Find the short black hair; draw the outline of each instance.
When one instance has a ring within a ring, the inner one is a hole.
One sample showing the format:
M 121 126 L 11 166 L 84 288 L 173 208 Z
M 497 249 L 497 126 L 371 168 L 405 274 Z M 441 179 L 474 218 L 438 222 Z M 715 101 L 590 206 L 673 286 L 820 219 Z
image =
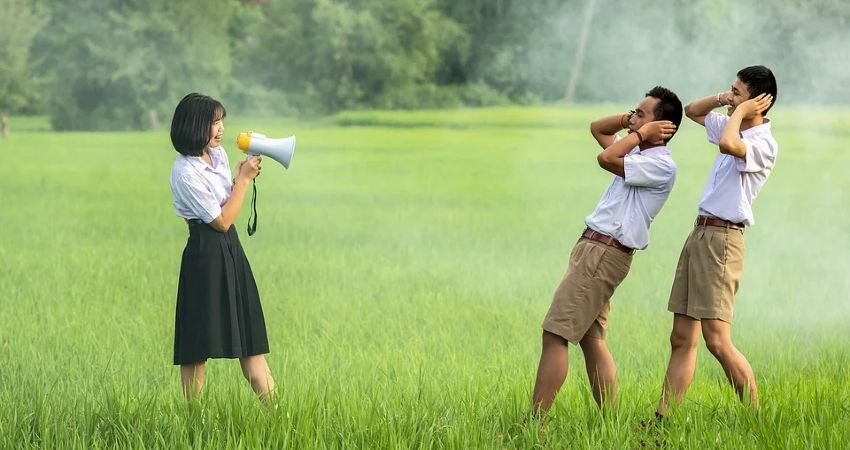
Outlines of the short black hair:
M 773 98 L 769 107 L 762 112 L 762 116 L 766 116 L 768 111 L 771 109 L 777 98 L 777 84 L 774 75 L 770 69 L 761 65 L 750 66 L 740 70 L 737 74 L 738 79 L 747 86 L 751 99 L 763 94 L 770 94 Z
M 670 141 L 680 126 L 683 114 L 683 109 L 681 101 L 675 93 L 668 89 L 661 86 L 655 86 L 650 91 L 645 94 L 645 97 L 653 97 L 659 99 L 653 111 L 655 120 L 669 120 L 676 126 L 676 130 L 665 143 Z
M 172 121 L 170 135 L 172 143 L 176 151 L 186 156 L 202 156 L 205 148 L 211 138 L 210 134 L 212 125 L 215 121 L 226 117 L 226 110 L 220 102 L 208 96 L 197 93 L 190 93 L 181 100 L 176 107 Z

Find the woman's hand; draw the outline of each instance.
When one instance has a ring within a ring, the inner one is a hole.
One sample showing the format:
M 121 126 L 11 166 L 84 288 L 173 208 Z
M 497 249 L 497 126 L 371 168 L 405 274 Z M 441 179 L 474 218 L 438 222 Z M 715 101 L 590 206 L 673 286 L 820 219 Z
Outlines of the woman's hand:
M 251 156 L 239 162 L 237 168 L 237 179 L 243 179 L 250 181 L 260 175 L 262 156 Z

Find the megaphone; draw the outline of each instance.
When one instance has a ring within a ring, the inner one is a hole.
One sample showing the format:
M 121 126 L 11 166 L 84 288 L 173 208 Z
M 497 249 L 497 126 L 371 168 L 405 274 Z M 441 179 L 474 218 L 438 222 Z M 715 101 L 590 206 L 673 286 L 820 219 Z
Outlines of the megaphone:
M 293 156 L 296 142 L 295 136 L 279 139 L 273 139 L 259 133 L 249 131 L 240 133 L 237 137 L 237 147 L 246 154 L 252 156 L 256 155 L 267 156 L 275 160 L 288 169 Z

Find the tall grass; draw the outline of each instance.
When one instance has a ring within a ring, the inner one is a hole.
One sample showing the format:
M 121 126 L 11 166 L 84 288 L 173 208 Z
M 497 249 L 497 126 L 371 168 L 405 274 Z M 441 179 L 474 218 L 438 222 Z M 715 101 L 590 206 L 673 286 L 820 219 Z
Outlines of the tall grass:
M 672 143 L 680 174 L 672 196 L 652 227 L 650 248 L 635 255 L 632 272 L 614 296 L 608 341 L 618 365 L 621 387 L 617 412 L 603 417 L 596 412 L 585 377 L 581 352 L 570 348 L 570 373 L 543 433 L 527 409 L 540 346 L 540 323 L 567 262 L 569 251 L 610 178 L 595 163 L 596 148 L 586 129 L 590 120 L 625 107 L 602 107 L 349 113 L 319 122 L 237 118 L 226 122 L 228 136 L 250 128 L 274 137 L 297 133 L 298 147 L 289 172 L 267 159 L 258 182 L 259 230 L 252 238 L 244 232 L 249 212 L 244 208 L 236 224 L 259 284 L 272 351 L 268 358 L 281 393 L 268 409 L 256 400 L 233 360 L 210 360 L 204 397 L 194 406 L 181 401 L 178 371 L 171 363 L 176 282 L 187 227 L 172 212 L 167 173 L 175 156 L 166 133 L 51 133 L 29 118 L 0 146 L 0 448 L 87 448 L 638 448 L 645 446 L 728 448 L 848 448 L 850 433 L 850 343 L 845 334 L 850 318 L 847 271 L 850 255 L 848 200 L 847 110 L 782 109 L 771 112 L 780 149 L 778 165 L 755 204 L 756 226 L 747 231 L 746 268 L 736 307 L 734 338 L 755 369 L 762 398 L 762 409 L 755 414 L 740 405 L 714 359 L 702 348 L 695 379 L 685 401 L 662 428 L 642 428 L 639 422 L 652 416 L 669 352 L 666 302 L 678 253 L 696 214 L 696 203 L 715 154 L 699 126 L 685 123 Z M 232 144 L 227 147 L 233 167 L 240 156 Z

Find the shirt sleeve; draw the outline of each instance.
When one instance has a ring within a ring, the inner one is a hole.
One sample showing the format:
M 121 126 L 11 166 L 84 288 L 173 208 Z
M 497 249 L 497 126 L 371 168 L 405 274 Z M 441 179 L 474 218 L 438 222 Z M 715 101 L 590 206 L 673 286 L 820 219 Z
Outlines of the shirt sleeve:
M 675 175 L 675 163 L 668 158 L 664 158 L 648 156 L 638 153 L 625 155 L 624 163 L 625 184 L 638 187 L 660 187 L 668 184 Z
M 724 129 L 729 120 L 728 116 L 712 111 L 705 118 L 704 122 L 708 140 L 713 144 L 718 145 Z
M 195 215 L 206 223 L 210 223 L 216 218 L 221 215 L 221 208 L 212 192 L 206 184 L 201 176 L 189 172 L 182 174 L 176 187 L 178 192 L 178 196 L 183 205 L 187 208 Z
M 736 167 L 739 172 L 758 172 L 772 168 L 775 162 L 776 154 L 776 148 L 767 139 L 759 139 L 743 138 L 746 150 L 745 158 L 735 158 L 736 162 Z

